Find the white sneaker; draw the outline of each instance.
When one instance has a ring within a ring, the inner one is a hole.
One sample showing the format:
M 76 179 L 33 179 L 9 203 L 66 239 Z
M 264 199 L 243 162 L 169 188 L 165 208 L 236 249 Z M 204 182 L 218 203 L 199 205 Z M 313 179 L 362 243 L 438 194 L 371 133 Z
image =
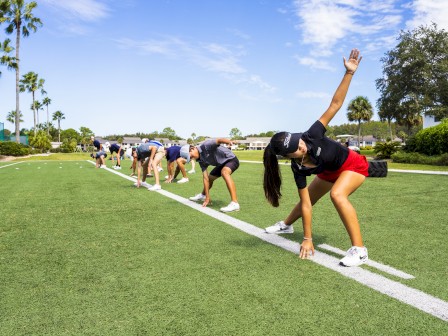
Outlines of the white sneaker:
M 169 179 L 169 176 L 167 174 L 165 177 L 165 180 Z
M 191 174 L 195 173 L 195 170 L 191 169 L 193 170 L 188 171 L 189 174 Z
M 106 165 L 100 165 L 99 169 L 100 168 L 107 168 Z
M 343 258 L 341 259 L 339 264 L 346 267 L 359 266 L 364 263 L 368 260 L 368 255 L 367 248 L 365 247 L 361 247 L 353 246 L 347 251 L 347 255 Z
M 114 169 L 117 170 L 121 170 L 122 169 L 121 166 L 115 166 Z
M 201 193 L 198 194 L 194 196 L 189 198 L 190 200 L 195 201 L 202 201 L 206 199 L 206 196 Z
M 161 186 L 162 185 L 156 184 L 148 188 L 148 190 L 153 191 L 161 190 L 162 189 Z
M 287 225 L 283 222 L 285 221 L 280 221 L 269 227 L 265 228 L 265 232 L 271 234 L 294 233 L 293 225 Z
M 229 205 L 220 209 L 220 211 L 227 213 L 228 212 L 239 211 L 240 209 L 240 207 L 238 203 L 232 201 Z
M 146 182 L 141 182 L 141 186 L 148 188 L 152 187 L 152 185 L 148 183 L 145 181 Z
M 158 170 L 159 172 L 163 171 L 163 168 L 159 167 L 158 166 Z
M 187 178 L 183 178 L 180 180 L 176 182 L 180 184 L 184 183 L 189 182 L 189 179 Z

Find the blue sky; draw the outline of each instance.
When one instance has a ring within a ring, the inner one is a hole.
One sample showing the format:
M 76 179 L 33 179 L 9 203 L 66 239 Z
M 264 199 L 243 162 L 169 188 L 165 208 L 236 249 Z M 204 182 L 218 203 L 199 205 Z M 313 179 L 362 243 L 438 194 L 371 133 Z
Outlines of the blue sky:
M 379 96 L 374 84 L 382 71 L 380 58 L 395 45 L 399 31 L 436 21 L 439 28 L 448 29 L 448 0 L 395 1 L 391 0 L 343 0 L 337 1 L 305 0 L 39 0 L 35 15 L 45 23 L 37 32 L 22 40 L 21 55 L 21 75 L 32 70 L 45 80 L 45 88 L 52 103 L 49 107 L 50 114 L 59 109 L 67 117 L 62 122 L 62 128 L 90 127 L 97 135 L 160 131 L 169 126 L 181 137 L 188 138 L 192 134 L 225 137 L 236 126 L 244 135 L 275 130 L 304 131 L 325 111 L 344 72 L 342 57 L 347 57 L 351 48 L 360 48 L 363 58 L 344 105 L 331 124 L 336 125 L 348 122 L 346 116 L 348 102 L 358 95 L 367 96 L 374 106 Z M 0 83 L 0 120 L 9 130 L 14 127 L 5 120 L 7 112 L 15 109 L 14 73 L 3 68 Z M 32 128 L 31 94 L 21 93 L 21 108 L 25 121 L 21 127 Z M 5 39 L 4 26 L 0 26 L 0 40 Z M 39 119 L 44 122 L 47 114 L 43 110 Z

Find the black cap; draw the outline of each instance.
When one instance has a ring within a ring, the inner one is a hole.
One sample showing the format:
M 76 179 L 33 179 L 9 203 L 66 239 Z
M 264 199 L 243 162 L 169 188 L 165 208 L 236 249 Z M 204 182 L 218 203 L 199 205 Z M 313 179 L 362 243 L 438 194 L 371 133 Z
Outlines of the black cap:
M 279 132 L 274 135 L 271 139 L 270 143 L 272 152 L 276 155 L 286 156 L 288 154 L 296 152 L 298 148 L 300 139 L 301 139 L 302 133 Z

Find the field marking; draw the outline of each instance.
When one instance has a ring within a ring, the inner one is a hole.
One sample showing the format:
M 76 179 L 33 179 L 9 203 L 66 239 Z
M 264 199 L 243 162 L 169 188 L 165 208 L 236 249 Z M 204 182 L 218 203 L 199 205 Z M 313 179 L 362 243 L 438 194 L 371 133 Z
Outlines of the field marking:
M 0 166 L 0 169 L 14 165 L 19 164 L 25 162 L 23 161 L 19 162 L 17 162 L 2 166 Z
M 360 267 L 344 267 L 339 265 L 339 259 L 322 252 L 316 250 L 314 256 L 309 260 L 320 265 L 337 272 L 368 287 L 388 296 L 403 302 L 440 319 L 448 322 L 448 302 L 442 300 L 416 289 L 412 288 Z M 274 234 L 267 234 L 263 229 L 210 208 L 204 207 L 202 205 L 162 189 L 156 192 L 218 220 L 234 227 L 246 233 L 256 237 L 271 244 L 298 255 L 300 250 L 300 244 Z M 135 179 L 109 168 L 104 169 L 129 180 L 135 181 Z M 88 160 L 86 161 L 95 164 L 94 162 Z
M 365 264 L 372 267 L 384 272 L 407 280 L 416 278 L 414 276 L 404 272 L 396 269 L 388 265 L 385 265 L 377 262 L 370 259 L 369 258 Z M 318 247 L 325 250 L 335 253 L 342 256 L 345 256 L 346 252 L 338 248 L 325 244 L 319 244 Z

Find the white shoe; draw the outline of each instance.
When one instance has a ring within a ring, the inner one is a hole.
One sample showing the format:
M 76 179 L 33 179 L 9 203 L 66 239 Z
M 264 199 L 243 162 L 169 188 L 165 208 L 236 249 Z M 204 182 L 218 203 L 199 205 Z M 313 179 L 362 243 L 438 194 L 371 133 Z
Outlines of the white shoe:
M 169 178 L 168 174 L 166 177 L 165 175 L 165 180 L 169 179 Z
M 367 248 L 365 247 L 361 247 L 353 246 L 347 251 L 347 255 L 343 258 L 341 259 L 339 264 L 346 267 L 359 266 L 364 263 L 368 260 L 368 255 Z
M 195 172 L 195 170 L 191 169 L 193 170 L 188 171 L 189 174 L 194 174 Z
M 195 201 L 204 201 L 206 198 L 206 196 L 201 193 L 198 194 L 194 196 L 189 198 L 190 200 Z
M 265 228 L 265 232 L 271 234 L 294 233 L 293 225 L 287 225 L 283 222 L 285 221 L 280 221 L 269 227 Z
M 189 179 L 187 178 L 183 178 L 180 180 L 176 182 L 180 184 L 184 183 L 189 182 Z
M 121 170 L 122 169 L 121 166 L 115 166 L 114 169 L 117 170 Z
M 152 185 L 148 183 L 145 181 L 146 182 L 141 182 L 141 186 L 148 188 L 152 187 Z
M 163 171 L 163 168 L 159 167 L 158 166 L 158 170 L 159 172 Z
M 99 169 L 100 168 L 107 168 L 106 165 L 100 165 Z
M 156 184 L 148 188 L 148 190 L 153 191 L 161 190 L 162 189 L 161 186 L 162 185 Z
M 239 211 L 240 209 L 240 207 L 238 203 L 232 201 L 229 205 L 220 209 L 220 211 L 227 213 L 228 212 Z

